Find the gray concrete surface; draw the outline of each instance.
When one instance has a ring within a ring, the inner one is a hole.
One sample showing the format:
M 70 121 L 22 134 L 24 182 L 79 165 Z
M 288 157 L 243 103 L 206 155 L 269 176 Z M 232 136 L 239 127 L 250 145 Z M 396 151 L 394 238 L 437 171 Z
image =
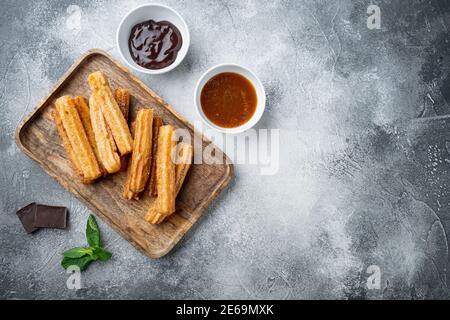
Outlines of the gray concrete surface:
M 258 128 L 280 128 L 280 170 L 275 176 L 261 176 L 253 165 L 236 166 L 236 180 L 180 243 L 170 255 L 158 260 L 149 260 L 101 221 L 100 225 L 105 243 L 114 255 L 110 262 L 93 264 L 82 276 L 82 290 L 66 289 L 67 275 L 59 264 L 63 250 L 84 243 L 84 228 L 89 210 L 18 150 L 14 142 L 14 129 L 74 61 L 85 51 L 94 47 L 103 48 L 119 59 L 115 43 L 115 30 L 125 13 L 144 1 L 1 1 L 0 5 L 0 214 L 0 297 L 9 299 L 24 298 L 158 298 L 256 298 L 331 298 L 404 299 L 449 298 L 448 282 L 450 278 L 448 243 L 450 227 L 450 147 L 450 103 L 450 4 L 446 1 L 255 1 L 164 1 L 182 14 L 190 28 L 192 40 L 187 59 L 175 70 L 163 76 L 138 76 L 191 121 L 198 120 L 192 102 L 194 83 L 207 68 L 222 62 L 234 62 L 248 66 L 261 78 L 267 90 L 268 108 Z M 42 230 L 33 235 L 25 234 L 15 214 L 17 208 L 32 201 L 69 206 L 70 224 L 68 230 Z M 372 2 L 381 8 L 381 30 L 371 30 L 366 27 L 367 8 Z M 381 287 L 369 290 L 367 269 L 371 264 L 380 267 Z

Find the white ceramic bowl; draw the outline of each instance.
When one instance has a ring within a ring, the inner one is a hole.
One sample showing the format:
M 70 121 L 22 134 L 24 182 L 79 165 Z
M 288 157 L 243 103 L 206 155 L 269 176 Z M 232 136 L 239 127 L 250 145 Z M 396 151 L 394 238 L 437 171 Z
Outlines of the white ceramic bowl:
M 167 6 L 159 4 L 147 4 L 138 7 L 130 11 L 122 20 L 118 28 L 116 38 L 117 45 L 120 54 L 125 61 L 132 69 L 148 74 L 160 74 L 168 72 L 178 66 L 187 54 L 190 42 L 190 36 L 188 28 L 183 18 L 173 9 Z M 167 20 L 176 26 L 180 32 L 182 37 L 182 45 L 178 53 L 176 60 L 170 65 L 164 68 L 153 70 L 142 67 L 135 63 L 130 54 L 128 44 L 130 34 L 132 27 L 139 23 L 151 19 L 157 21 Z
M 264 87 L 259 79 L 255 74 L 245 67 L 234 64 L 221 64 L 213 67 L 206 71 L 201 77 L 197 83 L 195 90 L 194 101 L 197 112 L 200 118 L 209 126 L 221 132 L 233 134 L 240 133 L 253 127 L 260 119 L 264 113 L 266 100 Z M 201 92 L 205 84 L 214 76 L 224 72 L 232 72 L 240 74 L 249 80 L 253 85 L 255 89 L 257 97 L 257 104 L 255 112 L 249 121 L 238 127 L 230 128 L 223 128 L 213 123 L 207 118 L 202 109 L 200 100 Z

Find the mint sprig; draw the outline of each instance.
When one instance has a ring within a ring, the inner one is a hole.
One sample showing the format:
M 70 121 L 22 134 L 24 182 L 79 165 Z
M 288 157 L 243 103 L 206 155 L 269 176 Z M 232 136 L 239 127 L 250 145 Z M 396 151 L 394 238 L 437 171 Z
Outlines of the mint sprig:
M 79 267 L 81 271 L 85 270 L 91 262 L 99 260 L 100 261 L 107 261 L 112 257 L 112 253 L 111 253 L 103 248 L 101 243 L 100 232 L 94 216 L 90 215 L 87 222 L 86 229 L 86 237 L 89 247 L 76 247 L 68 250 L 63 253 L 63 259 L 61 262 L 62 267 L 66 269 L 70 266 L 74 265 Z
M 90 215 L 87 222 L 86 231 L 86 235 L 87 241 L 90 247 L 101 247 L 101 245 L 100 232 L 97 224 L 95 219 L 93 215 Z

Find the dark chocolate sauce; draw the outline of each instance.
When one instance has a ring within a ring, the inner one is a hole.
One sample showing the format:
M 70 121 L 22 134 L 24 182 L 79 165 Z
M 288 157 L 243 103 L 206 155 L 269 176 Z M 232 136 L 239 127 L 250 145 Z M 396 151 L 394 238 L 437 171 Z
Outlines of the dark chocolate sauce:
M 129 39 L 129 48 L 132 59 L 139 65 L 148 69 L 161 69 L 170 65 L 175 61 L 178 53 L 182 45 L 182 38 L 180 33 L 176 26 L 167 21 L 162 21 L 156 22 L 153 20 L 150 20 L 137 24 L 132 28 Z

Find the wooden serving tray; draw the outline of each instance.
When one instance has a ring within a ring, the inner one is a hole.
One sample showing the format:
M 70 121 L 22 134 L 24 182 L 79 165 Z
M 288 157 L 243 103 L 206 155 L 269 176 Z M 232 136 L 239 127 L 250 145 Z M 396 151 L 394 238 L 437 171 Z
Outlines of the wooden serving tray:
M 66 73 L 57 83 L 52 91 L 18 127 L 16 131 L 16 143 L 27 155 L 37 162 L 49 175 L 53 177 L 65 188 L 71 192 L 127 240 L 149 257 L 156 258 L 166 255 L 201 216 L 205 209 L 219 193 L 223 190 L 233 177 L 233 166 L 225 154 L 223 164 L 193 164 L 177 199 L 177 212 L 160 225 L 152 225 L 144 220 L 145 213 L 154 199 L 146 195 L 138 201 L 125 200 L 121 197 L 126 173 L 122 172 L 100 179 L 92 185 L 85 185 L 80 182 L 72 170 L 51 117 L 55 99 L 63 95 L 81 95 L 88 98 L 91 93 L 86 80 L 89 73 L 100 70 L 107 76 L 112 88 L 123 87 L 129 90 L 132 97 L 130 111 L 130 117 L 133 122 L 138 110 L 144 106 L 154 108 L 155 115 L 159 115 L 165 124 L 171 124 L 176 128 L 185 128 L 190 132 L 192 140 L 195 134 L 204 147 L 212 142 L 199 133 L 178 113 L 124 67 L 115 61 L 105 51 L 94 49 L 84 54 Z

